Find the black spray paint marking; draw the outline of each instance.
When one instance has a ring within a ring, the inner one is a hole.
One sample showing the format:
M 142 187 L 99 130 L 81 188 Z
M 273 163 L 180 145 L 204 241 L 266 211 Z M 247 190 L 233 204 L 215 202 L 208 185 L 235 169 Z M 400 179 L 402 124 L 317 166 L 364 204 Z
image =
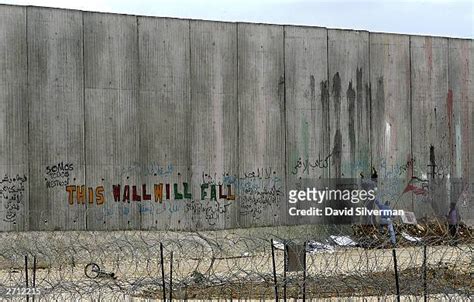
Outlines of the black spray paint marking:
M 433 145 L 430 145 L 430 164 L 427 166 L 431 168 L 431 172 L 427 174 L 430 175 L 434 180 L 436 173 L 436 166 L 437 168 L 435 157 L 435 149 Z
M 355 109 L 356 93 L 353 88 L 352 85 L 352 81 L 350 81 L 349 84 L 346 94 L 348 103 L 348 113 L 349 117 L 348 121 L 350 150 L 351 165 L 355 164 L 356 142 L 356 137 L 354 121 L 355 121 Z

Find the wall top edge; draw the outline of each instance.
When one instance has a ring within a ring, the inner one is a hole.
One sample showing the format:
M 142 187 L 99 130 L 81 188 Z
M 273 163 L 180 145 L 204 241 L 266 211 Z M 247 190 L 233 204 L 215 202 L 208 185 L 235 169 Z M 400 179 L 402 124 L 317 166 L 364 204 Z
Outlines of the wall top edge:
M 371 31 L 362 29 L 340 28 L 325 27 L 321 26 L 298 24 L 282 24 L 259 22 L 237 21 L 208 20 L 204 19 L 185 18 L 165 16 L 139 15 L 120 13 L 97 11 L 91 11 L 67 8 L 58 8 L 41 6 L 31 5 L 22 5 L 4 4 L 0 3 L 0 9 L 3 7 L 30 8 L 38 9 L 67 11 L 97 14 L 121 16 L 144 18 L 153 18 L 160 19 L 177 20 L 195 22 L 205 22 L 214 23 L 251 25 L 268 26 L 292 27 L 299 28 L 306 28 L 325 29 L 329 31 L 338 31 L 362 33 L 368 33 L 372 35 L 390 35 L 397 36 L 420 37 L 442 38 L 460 40 L 470 41 L 474 42 L 474 38 L 435 35 L 413 34 L 403 33 L 387 32 Z

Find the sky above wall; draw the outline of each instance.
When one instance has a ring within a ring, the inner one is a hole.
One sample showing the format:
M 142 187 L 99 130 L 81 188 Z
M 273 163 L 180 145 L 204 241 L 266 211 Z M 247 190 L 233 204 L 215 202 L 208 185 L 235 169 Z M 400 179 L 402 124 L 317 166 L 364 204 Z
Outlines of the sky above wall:
M 53 0 L 0 0 L 0 3 L 80 9 L 84 10 L 154 16 L 186 18 L 227 21 L 240 21 L 262 23 L 288 24 L 322 26 L 332 28 L 341 28 L 409 34 L 414 34 L 468 38 L 474 38 L 474 1 L 466 0 L 427 0 L 423 1 L 405 0 L 296 0 L 144 0 L 125 1 L 111 0 L 85 0 L 75 1 Z

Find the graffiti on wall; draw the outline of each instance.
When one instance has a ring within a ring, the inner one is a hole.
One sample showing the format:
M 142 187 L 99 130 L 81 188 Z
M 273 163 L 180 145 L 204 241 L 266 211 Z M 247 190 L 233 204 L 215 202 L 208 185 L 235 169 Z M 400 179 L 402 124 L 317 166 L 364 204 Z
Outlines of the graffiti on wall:
M 24 174 L 23 176 L 18 175 L 14 176 L 10 176 L 6 174 L 0 182 L 0 199 L 4 205 L 5 211 L 5 215 L 3 221 L 14 224 L 16 224 L 21 209 L 23 205 L 23 201 L 25 189 L 27 178 Z
M 161 183 L 153 185 L 153 189 L 149 190 L 146 184 L 139 185 L 117 184 L 112 186 L 111 191 L 115 202 L 129 202 L 153 201 L 161 203 L 165 200 L 181 200 L 186 199 L 190 201 L 193 197 L 190 189 L 190 185 L 186 182 L 182 183 Z M 90 187 L 83 185 L 68 185 L 66 188 L 68 202 L 71 206 L 75 203 L 80 204 L 94 204 L 101 205 L 106 202 L 106 198 L 104 194 L 104 186 Z M 231 200 L 235 200 L 235 192 L 232 185 L 212 184 L 205 183 L 200 185 L 200 200 L 212 200 L 217 201 L 218 199 Z
M 172 215 L 177 212 L 181 211 L 185 214 L 189 214 L 192 221 L 198 224 L 205 222 L 210 226 L 215 225 L 226 216 L 235 200 L 240 196 L 239 209 L 241 215 L 257 220 L 261 218 L 263 213 L 279 209 L 281 199 L 284 195 L 282 179 L 273 167 L 262 167 L 243 172 L 240 176 L 226 172 L 222 173 L 210 173 L 202 172 L 200 180 L 193 191 L 189 182 L 170 183 L 164 182 L 152 184 L 124 184 L 118 183 L 107 186 L 66 185 L 65 189 L 69 205 L 92 205 L 101 206 L 103 210 L 94 212 L 96 220 L 103 221 L 110 216 L 128 216 L 138 211 L 142 216 L 151 215 Z M 108 202 L 118 205 L 117 207 L 102 207 Z M 130 208 L 131 203 L 137 204 L 137 208 Z
M 94 201 L 97 205 L 101 205 L 105 203 L 104 190 L 104 186 L 99 186 L 94 188 L 92 187 L 87 187 L 84 185 L 79 186 L 73 185 L 69 185 L 65 188 L 68 195 L 68 203 L 72 206 L 75 202 L 78 204 L 94 204 Z
M 305 158 L 306 159 L 299 158 L 294 165 L 292 171 L 290 172 L 294 175 L 301 174 L 310 174 L 310 171 L 313 171 L 317 169 L 325 169 L 329 167 L 330 163 L 330 159 L 332 155 L 332 153 L 329 154 L 323 157 L 319 154 L 317 159 L 313 159 Z
M 281 200 L 284 195 L 283 190 L 283 184 L 282 179 L 277 172 L 271 168 L 267 168 L 262 170 L 272 171 L 269 173 L 246 173 L 239 178 L 239 185 L 240 215 L 243 217 L 248 217 L 254 220 L 260 220 L 264 213 L 277 213 L 281 205 Z
M 185 213 L 192 213 L 191 220 L 199 222 L 201 217 L 206 221 L 208 225 L 212 226 L 216 225 L 220 218 L 224 217 L 232 203 L 224 201 L 225 202 L 213 201 L 202 202 L 194 200 L 189 201 L 191 202 L 186 203 L 184 209 Z
M 59 187 L 63 187 L 69 184 L 71 172 L 75 169 L 73 163 L 66 163 L 62 162 L 52 165 L 46 167 L 45 178 L 46 186 L 49 190 L 49 188 Z
M 151 176 L 159 176 L 166 177 L 171 176 L 174 170 L 174 166 L 170 163 L 167 165 L 162 165 L 158 163 L 154 162 L 145 164 L 135 162 L 129 166 L 123 167 L 120 171 L 120 177 L 126 176 L 132 174 L 132 175 Z

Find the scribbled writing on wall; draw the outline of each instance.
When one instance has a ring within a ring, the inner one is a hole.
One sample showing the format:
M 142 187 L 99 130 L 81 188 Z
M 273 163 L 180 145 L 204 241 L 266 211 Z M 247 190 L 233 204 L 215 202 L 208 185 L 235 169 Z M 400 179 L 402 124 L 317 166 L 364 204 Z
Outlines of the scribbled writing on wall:
M 277 174 L 275 170 L 271 167 L 261 167 L 263 168 L 258 168 L 254 170 L 244 172 L 240 179 L 250 179 L 255 178 L 266 179 L 270 179 L 276 175 Z
M 279 202 L 282 195 L 283 197 L 283 192 L 279 189 L 274 187 L 269 190 L 256 191 L 250 194 L 248 193 L 241 196 L 240 201 L 240 214 L 244 216 L 250 216 L 255 219 L 259 219 L 264 212 L 273 207 L 279 208 Z
M 14 224 L 16 224 L 17 220 L 20 210 L 23 205 L 23 201 L 27 177 L 18 175 L 11 177 L 6 174 L 0 183 L 0 198 L 5 209 L 5 215 L 3 221 Z
M 71 173 L 74 169 L 73 163 L 68 163 L 60 162 L 54 165 L 46 167 L 45 177 L 46 187 L 48 188 L 61 187 L 65 186 L 69 184 L 70 176 Z
M 277 213 L 281 204 L 280 201 L 283 195 L 283 184 L 278 172 L 267 166 L 266 170 L 272 172 L 268 173 L 255 173 L 255 171 L 251 171 L 242 175 L 239 180 L 238 192 L 240 200 L 240 215 L 244 217 L 249 217 L 253 220 L 261 220 L 263 213 Z
M 412 158 L 401 164 L 387 164 L 387 160 L 386 159 L 382 159 L 379 166 L 380 174 L 381 177 L 385 178 L 398 177 L 402 176 L 408 172 L 412 169 L 413 169 L 415 162 L 415 160 L 416 159 Z
M 153 176 L 159 176 L 166 177 L 172 175 L 174 168 L 170 162 L 168 165 L 161 165 L 155 162 L 150 163 L 146 164 L 135 162 L 129 166 L 123 167 L 120 171 L 120 176 L 132 175 Z
M 229 207 L 232 203 L 228 201 L 221 202 L 217 201 L 208 201 L 203 203 L 198 201 L 193 200 L 185 204 L 185 213 L 192 213 L 191 220 L 194 221 L 200 222 L 200 218 L 203 217 L 207 223 L 211 226 L 216 225 L 219 219 L 223 215 L 228 212 Z
M 311 159 L 307 158 L 305 159 L 299 158 L 295 164 L 291 172 L 294 176 L 295 175 L 299 173 L 304 174 L 310 174 L 310 170 L 311 171 L 318 169 L 324 169 L 328 168 L 330 163 L 330 159 L 332 155 L 332 153 L 331 153 L 324 157 L 322 157 L 319 153 L 317 159 Z

